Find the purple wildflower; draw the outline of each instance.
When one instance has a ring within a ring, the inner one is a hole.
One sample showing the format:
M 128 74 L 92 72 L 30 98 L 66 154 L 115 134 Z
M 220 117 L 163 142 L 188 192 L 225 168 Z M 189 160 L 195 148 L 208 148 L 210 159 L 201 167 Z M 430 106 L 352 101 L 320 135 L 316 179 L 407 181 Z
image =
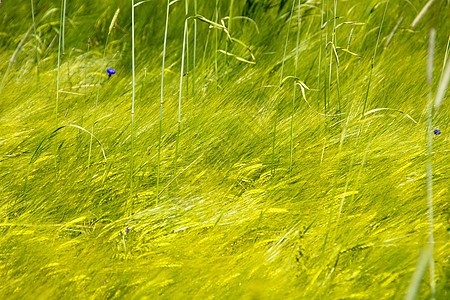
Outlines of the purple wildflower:
M 107 72 L 109 76 L 110 79 L 111 75 L 115 74 L 116 72 L 113 68 L 109 68 L 108 67 Z

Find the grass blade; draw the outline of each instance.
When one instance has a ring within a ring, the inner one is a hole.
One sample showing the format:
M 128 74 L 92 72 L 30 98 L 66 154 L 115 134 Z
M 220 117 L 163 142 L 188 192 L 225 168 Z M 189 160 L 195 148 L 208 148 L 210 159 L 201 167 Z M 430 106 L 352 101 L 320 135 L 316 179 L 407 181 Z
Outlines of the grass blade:
M 428 263 L 432 257 L 432 250 L 430 247 L 426 247 L 421 253 L 418 260 L 412 277 L 405 296 L 404 300 L 412 300 L 416 299 L 419 289 L 420 284 L 425 273 L 426 267 Z
M 374 64 L 377 52 L 379 41 L 385 18 L 389 2 L 389 0 L 388 0 L 386 4 L 383 16 L 379 30 L 375 47 L 374 54 L 372 58 L 371 68 L 370 71 L 367 89 L 364 101 L 362 113 L 362 117 L 364 116 L 368 98 L 369 93 L 370 89 L 371 81 L 373 72 Z
M 162 129 L 164 94 L 164 84 L 165 64 L 166 54 L 167 40 L 167 36 L 169 20 L 169 11 L 170 7 L 169 0 L 167 0 L 165 29 L 163 51 L 161 81 L 161 90 L 160 95 L 161 93 L 160 110 L 159 126 L 158 147 L 157 170 L 157 183 L 156 188 L 157 192 L 159 191 L 160 179 L 160 168 L 161 158 L 162 136 Z M 159 192 L 158 194 L 158 200 L 159 198 Z
M 132 96 L 131 119 L 131 140 L 130 173 L 130 179 L 129 177 L 130 185 L 130 196 L 128 200 L 127 207 L 126 206 L 128 216 L 132 214 L 133 199 L 134 187 L 133 183 L 134 163 L 134 124 L 135 102 L 135 11 L 134 0 L 132 0 L 131 6 L 132 22 Z
M 281 91 L 283 80 L 284 67 L 285 63 L 288 44 L 291 26 L 292 18 L 292 13 L 293 15 L 295 1 L 293 0 L 292 3 L 292 7 L 289 15 L 288 30 L 286 36 L 285 44 L 280 75 L 280 79 L 279 84 L 278 93 L 276 97 L 275 112 L 273 128 L 272 152 L 271 167 L 271 175 L 274 176 L 275 174 L 275 150 L 276 140 L 277 122 L 279 106 Z
M 429 0 L 422 9 L 413 21 L 411 25 L 412 28 L 414 28 L 422 18 L 429 9 L 433 3 L 435 1 L 433 0 Z
M 197 21 L 198 20 L 194 19 L 194 33 L 193 52 L 193 71 L 192 90 L 192 96 L 195 96 L 195 91 L 196 71 L 196 62 L 197 42 Z M 197 0 L 194 0 L 194 14 L 197 15 Z
M 435 280 L 434 249 L 434 237 L 433 233 L 434 229 L 433 202 L 433 165 L 432 167 L 433 159 L 433 126 L 432 122 L 433 118 L 432 85 L 433 79 L 433 74 L 434 54 L 436 34 L 436 31 L 433 27 L 430 31 L 428 52 L 427 71 L 427 78 L 429 89 L 428 96 L 429 100 L 428 107 L 427 142 L 428 146 L 428 152 L 427 154 L 428 158 L 426 171 L 427 175 L 427 212 L 429 221 L 428 240 L 428 247 L 430 252 L 429 257 L 430 283 L 431 299 L 434 299 L 435 292 L 436 288 L 435 284 Z
M 450 80 L 450 57 L 447 61 L 446 66 L 442 75 L 437 91 L 435 98 L 435 103 L 435 105 L 434 103 L 436 115 L 437 114 L 445 96 Z
M 186 17 L 184 24 L 183 42 L 182 53 L 182 57 L 180 75 L 179 97 L 178 110 L 177 136 L 176 143 L 174 162 L 174 167 L 175 173 L 176 175 L 178 155 L 179 145 L 179 144 L 181 129 L 181 111 L 182 99 L 183 83 L 184 71 L 185 55 L 187 39 L 187 25 L 188 20 Z M 187 0 L 185 0 L 186 6 L 186 16 L 187 14 L 188 4 Z
M 42 151 L 46 145 L 46 142 L 51 140 L 56 134 L 58 132 L 62 129 L 70 127 L 76 128 L 82 131 L 87 133 L 98 143 L 101 148 L 102 154 L 105 161 L 107 160 L 105 150 L 102 144 L 99 140 L 95 135 L 84 128 L 80 126 L 71 124 L 67 124 L 69 125 L 64 125 L 59 127 L 49 134 L 43 139 L 35 150 L 30 160 L 29 164 L 33 164 L 39 157 Z
M 294 84 L 292 104 L 291 112 L 290 137 L 290 155 L 289 168 L 289 172 L 292 172 L 293 158 L 293 149 L 294 137 L 293 139 L 294 133 L 294 118 L 295 106 L 296 92 L 296 88 L 297 84 Z M 298 21 L 297 28 L 296 47 L 295 66 L 294 73 L 294 77 L 297 77 L 298 60 L 299 54 L 300 31 L 301 29 L 301 17 L 300 13 L 301 7 L 301 2 L 300 0 L 298 1 L 297 16 L 297 23 Z M 303 86 L 299 84 L 302 90 L 302 94 L 305 99 L 304 89 Z

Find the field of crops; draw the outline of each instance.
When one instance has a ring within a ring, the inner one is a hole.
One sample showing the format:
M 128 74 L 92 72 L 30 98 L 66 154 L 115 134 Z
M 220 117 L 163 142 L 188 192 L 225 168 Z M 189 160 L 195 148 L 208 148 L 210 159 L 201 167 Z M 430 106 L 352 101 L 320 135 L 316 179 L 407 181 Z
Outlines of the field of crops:
M 450 175 L 450 123 L 448 86 L 450 77 L 450 3 L 446 0 L 365 1 L 347 0 L 118 0 L 90 1 L 40 0 L 3 0 L 0 11 L 0 299 L 449 299 Z

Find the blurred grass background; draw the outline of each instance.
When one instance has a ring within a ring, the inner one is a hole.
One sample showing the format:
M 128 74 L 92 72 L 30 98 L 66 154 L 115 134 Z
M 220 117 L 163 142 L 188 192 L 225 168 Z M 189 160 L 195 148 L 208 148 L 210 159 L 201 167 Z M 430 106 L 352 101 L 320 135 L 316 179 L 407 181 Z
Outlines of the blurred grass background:
M 206 19 L 229 26 L 228 16 L 234 16 L 229 34 L 248 45 L 249 49 L 227 41 L 227 34 L 198 19 L 195 79 L 193 71 L 194 18 L 190 18 L 185 69 L 181 70 L 185 1 L 173 1 L 170 6 L 164 79 L 161 157 L 158 163 L 161 73 L 166 7 L 166 1 L 145 1 L 135 7 L 136 85 L 134 137 L 131 133 L 130 115 L 132 91 L 131 2 L 122 0 L 66 2 L 63 46 L 61 55 L 58 111 L 55 111 L 58 51 L 62 2 L 54 0 L 34 1 L 35 34 L 30 1 L 4 1 L 0 9 L 0 216 L 0 299 L 103 299 L 180 298 L 257 299 L 403 299 L 421 251 L 427 243 L 428 227 L 426 195 L 426 117 L 427 101 L 426 64 L 429 28 L 437 28 L 433 89 L 437 88 L 448 49 L 450 11 L 447 1 L 436 1 L 414 28 L 410 25 L 425 5 L 424 1 L 300 1 L 273 0 L 219 1 L 198 1 L 197 12 Z M 443 133 L 434 137 L 433 179 L 436 299 L 448 299 L 449 153 L 449 125 L 448 100 L 444 103 L 432 124 Z M 184 74 L 178 156 L 175 168 L 180 70 Z M 65 127 L 53 134 L 57 114 L 60 126 L 78 125 L 93 133 L 106 152 L 106 161 L 94 140 L 89 158 L 91 135 L 74 127 Z M 295 76 L 307 87 L 304 98 L 298 85 L 292 107 L 295 79 L 287 79 L 280 88 L 280 77 Z M 419 299 L 431 297 L 427 273 L 419 286 Z M 130 139 L 134 140 L 133 190 L 130 186 Z M 250 49 L 257 64 L 245 63 L 215 50 L 224 50 L 251 62 Z M 295 71 L 297 24 L 300 21 L 298 66 Z M 371 76 L 372 59 L 379 34 L 379 42 Z M 112 67 L 118 72 L 109 78 L 105 68 Z M 156 188 L 158 164 L 161 172 L 161 185 Z M 189 16 L 194 16 L 194 1 L 189 1 Z M 272 135 L 277 117 L 275 140 Z M 291 139 L 293 159 L 290 167 Z

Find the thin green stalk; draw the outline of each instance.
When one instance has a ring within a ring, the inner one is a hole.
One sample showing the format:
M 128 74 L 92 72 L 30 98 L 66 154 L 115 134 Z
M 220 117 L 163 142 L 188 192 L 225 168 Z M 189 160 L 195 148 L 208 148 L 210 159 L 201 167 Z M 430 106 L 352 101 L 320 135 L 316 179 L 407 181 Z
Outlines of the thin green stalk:
M 328 102 L 327 100 L 328 105 L 328 109 L 330 109 L 331 103 L 330 105 L 331 89 L 332 75 L 333 59 L 333 55 L 332 50 L 333 45 L 328 43 L 327 46 L 328 46 L 332 49 L 329 50 L 330 51 L 329 56 L 329 62 L 328 79 Z
M 179 101 L 178 110 L 177 136 L 175 153 L 174 164 L 174 170 L 175 170 L 174 174 L 178 173 L 177 172 L 177 164 L 178 154 L 179 144 L 181 129 L 181 116 L 182 94 L 183 80 L 184 74 L 185 52 L 186 48 L 187 30 L 187 23 L 188 21 L 186 17 L 185 21 L 184 30 L 183 40 L 182 57 L 180 75 Z M 187 2 L 189 1 L 185 0 L 186 6 L 186 12 L 187 10 Z
M 233 4 L 234 0 L 231 0 L 230 2 L 229 11 L 228 30 L 229 33 L 232 34 L 232 28 L 233 8 Z M 225 80 L 227 83 L 228 79 L 228 74 L 229 66 L 228 55 L 226 55 L 225 58 L 225 64 L 226 68 L 225 75 Z M 227 39 L 226 47 L 225 51 L 227 52 L 225 53 L 229 53 L 231 45 L 231 40 Z
M 133 181 L 134 157 L 134 124 L 135 102 L 135 11 L 134 0 L 132 0 L 132 11 L 131 9 L 132 17 L 132 97 L 131 120 L 131 146 L 130 169 L 130 196 L 129 201 L 127 205 L 127 215 L 131 215 L 133 202 L 133 188 L 134 190 Z
M 329 17 L 328 8 L 329 4 L 328 0 L 327 0 L 326 9 L 326 14 L 325 35 L 325 39 L 324 68 L 324 114 L 326 115 L 327 113 L 329 104 L 328 101 L 329 94 L 327 90 L 328 86 L 327 69 L 328 49 L 328 31 Z M 325 117 L 325 129 L 326 127 L 327 117 L 326 119 Z
M 189 42 L 188 33 L 188 29 L 187 27 L 186 47 L 186 69 L 185 67 L 186 72 L 184 72 L 184 75 L 186 75 L 186 96 L 188 101 L 189 93 Z M 186 0 L 185 5 L 185 18 L 187 21 L 188 17 L 188 0 Z M 186 26 L 188 26 L 187 24 L 186 22 Z
M 163 114 L 164 92 L 164 85 L 165 63 L 166 54 L 167 36 L 168 31 L 169 11 L 170 7 L 169 4 L 169 0 L 167 0 L 166 14 L 166 18 L 164 38 L 163 52 L 162 67 L 161 86 L 161 90 L 160 94 L 161 94 L 160 108 L 159 129 L 158 148 L 157 171 L 157 185 L 156 189 L 158 194 L 158 199 L 159 201 L 159 196 L 160 174 L 160 165 L 161 157 L 162 135 L 162 118 Z
M 291 122 L 290 143 L 290 157 L 289 170 L 290 174 L 292 172 L 293 158 L 293 149 L 294 121 L 295 104 L 296 94 L 296 88 L 297 84 L 294 83 L 294 87 L 292 103 Z M 300 13 L 301 5 L 301 0 L 299 0 L 298 3 L 298 12 L 297 16 L 298 20 L 297 29 L 296 50 L 295 63 L 294 76 L 296 79 L 297 75 L 298 62 L 299 50 L 300 32 L 301 28 L 301 17 Z
M 284 67 L 286 56 L 287 49 L 289 38 L 290 30 L 291 28 L 292 16 L 295 5 L 295 0 L 292 1 L 292 6 L 291 11 L 289 17 L 288 27 L 288 31 L 286 37 L 285 45 L 284 50 L 281 70 L 280 77 L 278 92 L 276 97 L 275 114 L 274 118 L 273 135 L 272 149 L 271 168 L 271 175 L 274 176 L 275 174 L 275 154 L 276 134 L 277 124 L 279 105 L 280 100 L 279 100 L 281 92 L 283 79 Z
M 329 0 L 327 0 L 326 9 L 326 23 L 325 28 L 326 32 L 325 37 L 325 46 L 326 44 L 325 53 L 325 57 L 324 62 L 325 66 L 324 87 L 324 113 L 326 116 L 330 105 L 329 100 L 331 93 L 332 69 L 333 54 L 331 49 L 329 49 L 330 44 L 328 40 L 328 27 L 330 19 L 329 16 Z M 333 205 L 331 205 L 327 222 L 328 229 L 325 235 L 324 242 L 322 246 L 321 256 L 324 255 L 330 232 L 330 225 L 333 212 Z M 329 67 L 329 74 L 327 74 L 327 64 L 328 52 L 330 52 L 329 57 L 330 62 Z M 322 157 L 325 152 L 325 147 L 327 139 L 326 134 L 324 137 L 324 147 L 322 153 Z M 333 194 L 336 186 L 337 179 L 335 175 L 333 186 Z M 324 129 L 326 133 L 327 127 L 327 118 L 325 118 L 324 123 Z M 331 43 L 331 48 L 334 47 L 332 46 L 334 34 L 332 32 Z M 328 78 L 328 85 L 327 82 L 327 76 Z M 337 164 L 339 166 L 339 160 Z M 335 26 L 333 26 L 334 31 Z
M 57 75 L 56 101 L 55 106 L 55 128 L 58 128 L 59 121 L 58 118 L 59 101 L 60 81 L 60 73 L 61 59 L 61 55 L 62 43 L 64 43 L 62 33 L 61 35 L 64 26 L 64 22 L 65 14 L 63 13 L 63 9 L 62 9 L 65 4 L 65 0 L 62 0 L 61 5 L 60 25 L 59 38 L 58 48 Z M 56 143 L 55 145 L 55 151 L 56 149 Z
M 232 30 L 232 24 L 233 12 L 233 8 L 234 0 L 231 0 L 230 3 L 229 11 L 229 15 L 228 30 L 231 36 Z
M 94 130 L 95 128 L 96 117 L 98 104 L 101 85 L 102 79 L 102 73 L 105 66 L 106 65 L 101 65 L 101 68 L 99 73 L 98 74 L 98 81 L 96 98 L 94 120 L 92 124 L 92 133 L 95 134 Z M 115 23 L 117 20 L 120 9 L 117 9 L 114 15 L 110 25 L 107 37 L 105 42 L 103 54 L 103 60 L 105 60 L 106 55 L 106 51 L 110 35 Z M 91 136 L 88 157 L 88 167 L 89 169 L 91 159 L 92 147 L 93 140 Z M 89 48 L 90 40 L 89 38 L 88 45 L 88 50 Z
M 427 164 L 426 168 L 427 188 L 427 212 L 429 221 L 428 238 L 428 242 L 419 256 L 416 266 L 404 299 L 411 300 L 416 299 L 427 265 L 428 265 L 430 274 L 430 299 L 434 300 L 436 291 L 435 276 L 434 249 L 434 238 L 433 233 L 434 229 L 433 208 L 433 170 L 432 166 L 433 156 L 433 101 L 432 91 L 433 75 L 434 55 L 436 31 L 435 28 L 431 28 L 430 32 L 428 49 L 427 70 L 428 98 L 427 109 L 427 126 L 426 130 L 427 148 Z
M 62 33 L 62 54 L 65 55 L 65 49 L 64 45 L 65 35 L 65 23 L 66 7 L 66 0 L 64 0 L 63 13 L 64 18 L 63 16 Z
M 449 35 L 446 47 L 446 49 L 444 57 L 443 66 L 442 68 L 440 77 L 442 78 L 444 74 L 444 72 L 446 65 L 447 60 L 449 55 L 450 45 L 450 35 Z
M 192 96 L 195 96 L 195 91 L 196 71 L 196 61 L 197 41 L 197 19 L 194 19 L 194 32 L 193 51 L 193 69 L 192 92 Z M 197 0 L 194 0 L 194 15 L 197 15 Z
M 318 80 L 317 85 L 318 95 L 318 109 L 320 109 L 320 105 L 321 101 L 320 96 L 321 98 L 321 89 L 320 91 L 321 83 L 321 79 L 322 53 L 322 38 L 323 40 L 322 29 L 324 20 L 323 13 L 323 1 L 320 2 L 322 2 L 321 15 L 321 21 L 319 33 L 319 50 L 318 69 Z
M 340 92 L 339 70 L 339 61 L 337 56 L 337 52 L 335 52 L 336 58 L 335 56 L 336 62 L 336 85 L 337 93 L 338 107 L 339 119 L 340 117 L 341 111 Z M 337 0 L 335 0 L 334 3 L 334 15 L 333 34 L 333 49 L 336 50 L 337 38 L 336 29 L 337 9 Z
M 211 33 L 211 30 L 208 30 L 205 43 L 203 47 L 203 54 L 202 61 L 201 65 L 203 69 L 205 65 L 207 65 L 208 62 L 206 60 L 206 55 L 208 51 L 208 47 Z
M 325 29 L 325 41 L 324 43 L 325 47 L 323 55 L 324 56 L 323 63 L 323 70 L 324 74 L 323 79 L 323 105 L 324 115 L 326 116 L 328 111 L 327 90 L 327 74 L 328 40 L 328 9 L 325 16 L 325 0 L 322 0 L 321 3 L 321 30 Z M 323 162 L 325 153 L 327 137 L 326 138 L 327 126 L 327 118 L 324 118 L 323 129 L 323 148 L 322 150 L 320 164 L 324 163 Z M 322 44 L 323 35 L 321 32 L 321 48 Z M 321 71 L 321 66 L 319 66 L 319 71 Z M 322 253 L 323 255 L 324 248 L 322 248 Z M 320 88 L 318 93 L 321 94 Z M 327 236 L 325 239 L 325 244 L 326 242 Z M 325 24 L 324 22 L 325 19 Z
M 436 287 L 435 282 L 435 268 L 433 255 L 434 249 L 434 238 L 433 233 L 434 229 L 433 208 L 433 169 L 432 165 L 433 155 L 432 156 L 433 148 L 433 126 L 432 122 L 433 116 L 433 102 L 432 91 L 433 73 L 434 53 L 436 32 L 433 27 L 430 32 L 428 55 L 427 79 L 429 88 L 428 97 L 429 98 L 428 105 L 427 135 L 428 157 L 427 164 L 427 196 L 428 210 L 427 208 L 429 222 L 428 243 L 430 251 L 429 263 L 430 281 L 431 299 L 434 299 Z
M 375 47 L 374 54 L 372 58 L 371 67 L 370 71 L 368 84 L 366 93 L 364 101 L 362 113 L 361 118 L 365 117 L 364 116 L 367 103 L 367 101 L 369 93 L 371 81 L 374 65 L 375 57 L 376 59 L 377 50 L 382 29 L 389 2 L 389 0 L 388 0 L 386 4 L 384 12 L 379 30 Z
M 333 56 L 333 39 L 334 33 L 333 31 L 331 34 L 331 41 L 326 40 L 328 41 L 326 42 L 328 53 L 329 51 L 329 62 L 328 81 L 328 108 L 330 108 L 331 87 L 332 79 Z M 330 20 L 328 15 L 329 13 L 329 1 L 327 0 L 327 16 L 328 24 Z M 328 25 L 326 29 L 326 35 L 328 39 Z M 334 32 L 334 27 L 333 26 L 333 30 Z
M 431 250 L 428 245 L 421 251 L 414 272 L 404 298 L 404 300 L 413 300 L 417 298 L 418 291 L 424 275 L 426 270 L 426 266 L 432 257 L 432 248 Z
M 62 9 L 65 4 L 65 0 L 62 0 L 61 5 L 60 25 L 59 36 L 58 50 L 57 83 L 56 93 L 55 114 L 55 128 L 59 128 L 59 121 L 58 117 L 59 103 L 60 81 L 60 75 L 61 57 L 61 53 L 62 43 L 64 43 L 64 36 L 60 35 L 64 27 L 65 18 L 65 14 Z M 57 154 L 58 150 L 57 145 L 58 143 L 56 138 L 55 137 L 54 150 L 55 160 L 56 176 L 59 176 L 58 175 L 57 166 L 58 168 Z
M 38 49 L 39 43 L 37 36 L 35 18 L 35 14 L 34 9 L 33 0 L 30 0 L 31 4 L 31 8 L 33 25 L 34 32 L 36 45 L 35 51 L 36 49 L 36 63 L 37 65 L 36 70 L 37 80 L 39 83 L 39 70 L 40 60 L 39 53 Z
M 434 110 L 435 115 L 437 115 L 441 106 L 447 90 L 450 80 L 450 60 L 449 58 L 445 64 L 444 62 L 443 69 L 443 70 L 439 83 L 435 97 Z M 447 57 L 447 52 L 446 55 Z
M 340 88 L 339 71 L 339 66 L 337 62 L 336 64 L 336 83 L 337 95 L 338 103 L 339 117 L 341 114 L 341 110 L 340 93 Z
M 84 58 L 84 64 L 85 62 L 84 71 L 84 95 L 85 103 L 87 103 L 87 86 L 88 88 L 87 79 L 87 67 L 88 69 L 87 63 L 87 59 L 90 49 L 91 40 L 89 37 L 88 42 L 87 51 Z M 81 126 L 83 126 L 83 115 L 81 115 L 82 120 L 81 122 Z
M 215 45 L 214 60 L 215 72 L 216 86 L 217 90 L 219 86 L 218 79 L 218 65 L 217 61 L 218 45 L 218 32 L 219 31 L 215 30 Z M 219 0 L 216 0 L 215 9 L 215 20 L 216 24 L 218 22 L 219 10 L 218 6 Z

